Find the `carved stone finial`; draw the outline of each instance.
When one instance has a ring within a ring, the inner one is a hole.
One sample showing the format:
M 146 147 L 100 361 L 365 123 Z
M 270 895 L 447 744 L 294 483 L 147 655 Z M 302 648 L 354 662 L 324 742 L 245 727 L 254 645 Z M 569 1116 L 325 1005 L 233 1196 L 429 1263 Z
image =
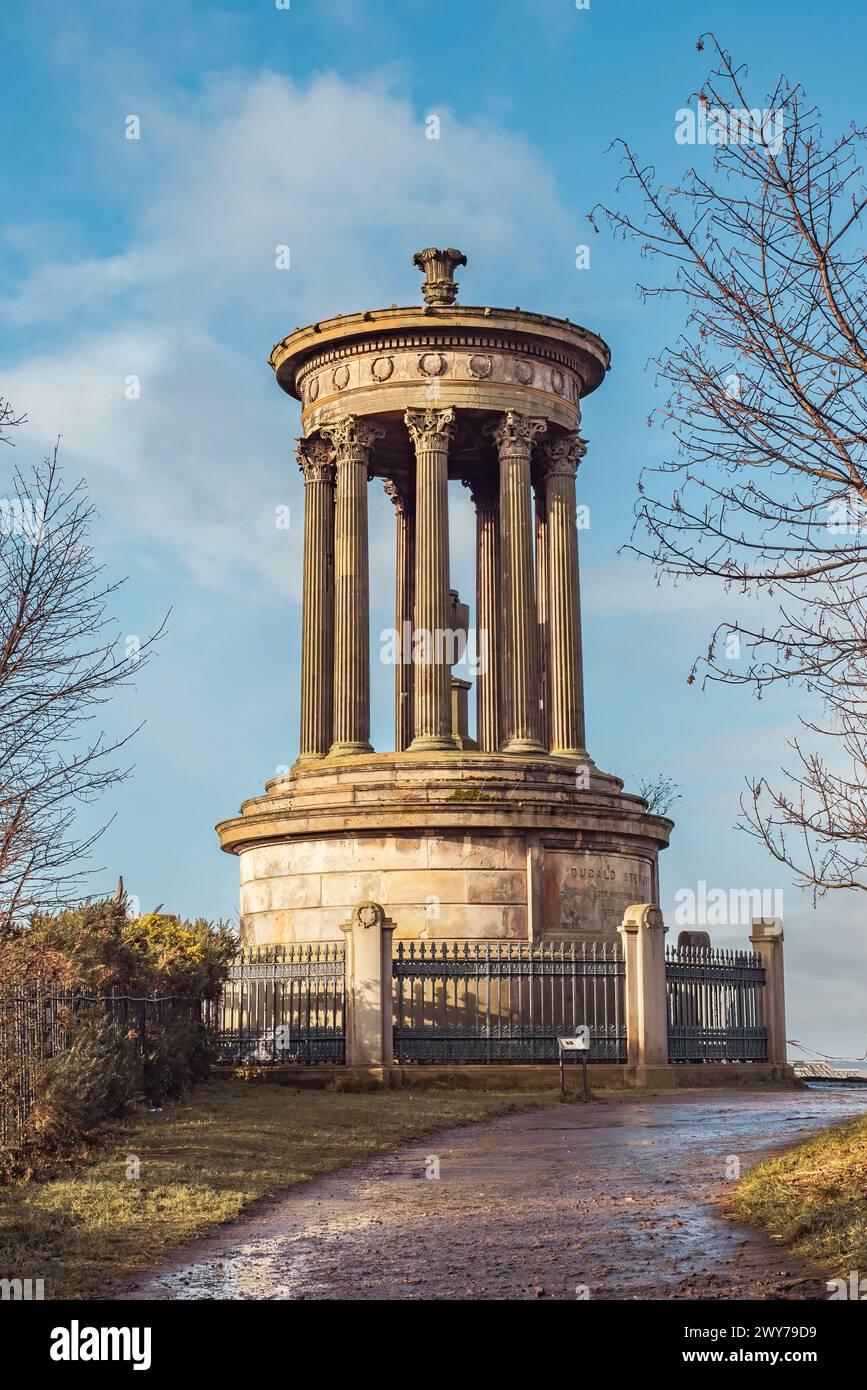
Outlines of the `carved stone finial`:
M 459 286 L 454 280 L 454 271 L 457 266 L 468 264 L 466 256 L 455 248 L 440 249 L 436 248 L 428 248 L 415 254 L 411 263 L 425 273 L 425 279 L 422 288 L 425 303 L 430 306 L 452 305 L 455 301 Z

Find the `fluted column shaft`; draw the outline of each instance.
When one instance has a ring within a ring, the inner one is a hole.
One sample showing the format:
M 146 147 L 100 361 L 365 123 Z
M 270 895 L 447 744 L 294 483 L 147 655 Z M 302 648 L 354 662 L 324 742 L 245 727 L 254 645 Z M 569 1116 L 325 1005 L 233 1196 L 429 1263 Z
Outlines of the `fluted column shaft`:
M 323 426 L 321 432 L 334 445 L 336 473 L 334 567 L 335 579 L 334 626 L 334 699 L 332 755 L 345 755 L 370 751 L 369 575 L 367 501 L 368 467 L 371 446 L 385 431 L 351 415 L 331 426 Z
M 451 729 L 450 666 L 445 662 L 444 633 L 449 627 L 448 447 L 454 432 L 454 409 L 407 410 L 405 419 L 416 453 L 416 503 L 414 641 L 417 645 L 414 679 L 413 751 L 455 747 Z
M 502 750 L 509 752 L 542 752 L 540 708 L 540 657 L 534 581 L 534 543 L 531 504 L 531 454 L 534 437 L 546 429 L 545 420 L 533 419 L 518 412 L 508 411 L 497 424 L 484 427 L 492 435 L 498 451 L 500 470 L 500 558 L 502 578 L 502 707 L 503 711 Z
M 395 676 L 395 750 L 399 752 L 407 749 L 413 740 L 413 683 L 414 668 L 411 658 L 411 643 L 406 643 L 406 633 L 411 635 L 414 609 L 415 575 L 415 501 L 399 484 L 389 481 L 385 487 L 395 506 L 396 514 L 396 570 L 395 625 L 398 636 L 398 660 Z
M 547 468 L 545 481 L 548 516 L 548 558 L 550 682 L 550 752 L 560 754 L 582 754 L 585 749 L 585 727 L 575 478 L 578 464 L 587 447 L 575 432 L 543 447 Z
M 299 440 L 297 454 L 305 485 L 301 676 L 300 759 L 306 760 L 326 756 L 332 741 L 333 622 L 334 614 L 334 468 L 332 451 L 323 440 Z
M 500 586 L 498 488 L 496 481 L 486 478 L 474 478 L 469 482 L 476 510 L 476 580 L 477 668 L 476 679 L 477 725 L 476 737 L 480 751 L 497 752 L 500 742 L 500 727 L 498 685 L 498 652 L 500 637 Z
M 535 519 L 535 552 L 536 610 L 539 635 L 540 663 L 540 715 L 542 744 L 547 748 L 550 742 L 549 625 L 548 530 L 546 480 L 537 474 L 533 487 Z

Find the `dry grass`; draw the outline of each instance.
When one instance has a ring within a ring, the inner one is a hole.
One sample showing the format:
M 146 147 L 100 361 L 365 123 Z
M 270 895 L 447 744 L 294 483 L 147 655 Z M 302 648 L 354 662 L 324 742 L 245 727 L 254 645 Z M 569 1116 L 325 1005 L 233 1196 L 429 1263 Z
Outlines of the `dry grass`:
M 736 1189 L 731 1208 L 740 1218 L 761 1225 L 791 1245 L 795 1250 L 836 1275 L 853 1269 L 867 1271 L 867 1117 L 834 1127 L 792 1151 L 760 1165 Z
M 252 1201 L 380 1152 L 439 1127 L 466 1123 L 506 1112 L 556 1102 L 556 1093 L 517 1094 L 403 1090 L 358 1094 L 329 1091 L 296 1091 L 278 1086 L 217 1079 L 200 1088 L 189 1101 L 167 1107 L 164 1113 L 141 1115 L 114 1136 L 111 1146 L 87 1167 L 70 1176 L 0 1188 L 0 1277 L 44 1278 L 46 1298 L 84 1298 L 157 1263 L 167 1252 L 240 1214 Z M 126 1177 L 128 1155 L 141 1159 L 140 1181 Z

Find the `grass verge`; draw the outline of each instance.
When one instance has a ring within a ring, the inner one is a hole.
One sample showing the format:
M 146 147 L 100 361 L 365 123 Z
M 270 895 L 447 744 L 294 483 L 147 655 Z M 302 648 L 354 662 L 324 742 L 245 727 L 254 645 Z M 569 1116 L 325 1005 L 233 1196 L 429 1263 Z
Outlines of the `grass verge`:
M 520 1094 L 398 1090 L 359 1094 L 293 1089 L 216 1079 L 199 1088 L 190 1099 L 155 1114 L 139 1115 L 114 1135 L 110 1148 L 74 1175 L 0 1188 L 0 1277 L 45 1279 L 45 1298 L 83 1298 L 154 1265 L 171 1250 L 240 1214 L 253 1201 L 380 1152 L 435 1129 L 556 1102 L 556 1093 Z M 127 1177 L 132 1157 L 140 1160 L 140 1179 Z
M 832 1128 L 793 1150 L 759 1165 L 738 1187 L 732 1199 L 731 1210 L 742 1219 L 762 1226 L 791 1245 L 797 1252 L 837 1275 L 855 1269 L 867 1271 L 867 1117 Z

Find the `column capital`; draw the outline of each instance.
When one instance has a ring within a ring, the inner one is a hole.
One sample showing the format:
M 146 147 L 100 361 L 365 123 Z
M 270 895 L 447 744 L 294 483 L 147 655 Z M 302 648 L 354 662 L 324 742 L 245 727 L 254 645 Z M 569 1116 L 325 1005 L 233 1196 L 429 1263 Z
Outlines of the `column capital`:
M 577 431 L 573 431 L 541 444 L 541 452 L 545 470 L 545 476 L 560 475 L 575 478 L 581 460 L 587 452 L 588 442 L 581 438 Z
M 445 448 L 454 436 L 456 425 L 456 417 L 454 407 L 443 408 L 409 409 L 405 412 L 404 420 L 415 448 L 422 444 L 430 445 L 438 443 Z M 435 436 L 441 437 L 438 441 Z
M 495 423 L 490 423 L 484 426 L 482 431 L 483 435 L 491 437 L 500 453 L 522 452 L 529 453 L 537 435 L 544 433 L 547 429 L 547 421 L 542 418 L 529 416 L 520 412 L 509 410 Z
M 384 479 L 384 490 L 398 513 L 409 514 L 413 512 L 415 507 L 414 485 L 412 479 L 408 477 L 393 477 Z
M 475 472 L 461 479 L 462 485 L 469 490 L 472 500 L 477 511 L 493 510 L 497 508 L 499 496 L 499 480 L 497 476 L 487 473 Z
M 376 440 L 385 436 L 385 429 L 363 418 L 347 415 L 329 425 L 322 425 L 319 432 L 332 444 L 336 458 L 341 461 L 346 460 L 359 463 L 366 463 L 369 452 Z
M 335 477 L 334 460 L 334 449 L 325 441 L 318 438 L 299 438 L 296 442 L 296 455 L 299 467 L 303 474 L 305 483 L 321 482 L 333 483 Z

